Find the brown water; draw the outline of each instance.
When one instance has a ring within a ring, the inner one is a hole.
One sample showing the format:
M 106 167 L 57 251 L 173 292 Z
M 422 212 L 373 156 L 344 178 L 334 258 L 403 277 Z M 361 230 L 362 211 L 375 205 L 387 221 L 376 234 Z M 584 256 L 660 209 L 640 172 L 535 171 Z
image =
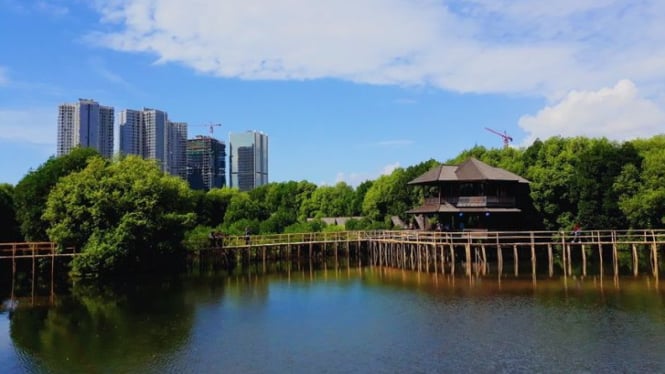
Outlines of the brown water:
M 69 291 L 59 291 L 53 299 L 25 296 L 10 314 L 7 302 L 0 316 L 0 372 L 15 373 L 336 373 L 546 373 L 665 372 L 665 295 L 663 287 L 651 277 L 629 278 L 517 278 L 509 276 L 455 277 L 371 268 L 337 270 L 299 271 L 264 275 L 249 273 L 228 276 L 223 274 L 191 275 L 177 279 L 133 281 L 109 286 L 73 284 Z

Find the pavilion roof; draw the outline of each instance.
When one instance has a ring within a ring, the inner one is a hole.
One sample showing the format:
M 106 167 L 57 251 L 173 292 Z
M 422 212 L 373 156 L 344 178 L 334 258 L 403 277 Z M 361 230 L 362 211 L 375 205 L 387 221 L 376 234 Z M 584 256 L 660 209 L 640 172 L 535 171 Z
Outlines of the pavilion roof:
M 409 182 L 409 184 L 424 184 L 448 181 L 481 181 L 485 180 L 502 181 L 515 181 L 519 183 L 529 183 L 529 181 L 522 177 L 506 170 L 499 168 L 493 167 L 475 158 L 470 158 L 461 164 L 456 166 L 446 165 L 440 165 L 430 170 Z

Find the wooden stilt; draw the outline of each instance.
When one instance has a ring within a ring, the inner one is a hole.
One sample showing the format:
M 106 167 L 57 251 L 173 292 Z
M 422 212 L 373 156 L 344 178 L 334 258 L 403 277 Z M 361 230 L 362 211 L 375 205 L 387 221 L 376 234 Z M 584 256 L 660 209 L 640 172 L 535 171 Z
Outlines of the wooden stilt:
M 581 244 L 581 248 L 582 264 L 582 275 L 585 276 L 587 275 L 587 261 L 586 256 L 585 245 L 583 244 Z
M 500 244 L 497 244 L 497 264 L 498 272 L 501 273 L 503 272 L 503 258 L 501 246 Z
M 530 233 L 531 255 L 532 275 L 534 278 L 536 274 L 536 259 L 535 246 L 534 233 L 532 232 Z
M 548 259 L 548 263 L 549 277 L 552 277 L 553 275 L 553 259 L 552 246 L 549 242 L 547 245 Z
M 518 251 L 517 246 L 515 243 L 513 246 L 514 267 L 514 273 L 515 277 L 519 276 L 519 266 Z
M 638 267 L 639 269 L 638 262 L 637 247 L 635 243 L 634 242 L 631 246 L 632 259 L 632 263 L 633 275 L 636 276 L 638 275 Z
M 616 237 L 613 231 L 612 236 L 612 244 L 613 260 L 613 264 L 614 276 L 617 277 L 619 268 L 618 263 L 618 254 L 616 238 Z
M 471 245 L 467 243 L 465 246 L 466 266 L 465 265 L 466 271 L 466 275 L 469 276 L 471 275 Z
M 653 239 L 651 249 L 652 249 L 653 267 L 653 276 L 657 278 L 659 277 L 659 272 L 658 251 L 658 244 L 655 235 L 654 231 L 652 229 L 651 234 Z

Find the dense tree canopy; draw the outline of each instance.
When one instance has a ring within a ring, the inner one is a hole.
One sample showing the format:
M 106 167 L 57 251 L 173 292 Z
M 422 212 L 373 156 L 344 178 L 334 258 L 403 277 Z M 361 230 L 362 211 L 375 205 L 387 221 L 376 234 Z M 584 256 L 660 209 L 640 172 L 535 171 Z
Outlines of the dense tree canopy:
M 0 184 L 0 242 L 12 242 L 21 241 L 21 236 L 19 226 L 16 220 L 16 210 L 14 202 L 14 186 L 7 184 Z
M 61 178 L 69 174 L 83 169 L 91 157 L 99 156 L 98 152 L 90 148 L 75 148 L 69 154 L 59 157 L 52 157 L 34 171 L 30 171 L 15 187 L 14 199 L 17 213 L 16 218 L 20 225 L 21 231 L 27 241 L 45 241 L 49 239 L 46 231 L 48 224 L 42 218 L 48 196 L 51 190 Z
M 116 162 L 108 162 L 99 157 L 91 159 L 85 169 L 62 178 L 50 193 L 44 217 L 50 226 L 47 231 L 51 240 L 61 245 L 81 248 L 82 255 L 75 258 L 73 263 L 74 271 L 83 274 L 102 274 L 151 270 L 166 263 L 165 259 L 178 256 L 185 230 L 194 224 L 191 193 L 186 183 L 179 178 L 163 174 L 155 163 L 133 156 L 129 156 Z

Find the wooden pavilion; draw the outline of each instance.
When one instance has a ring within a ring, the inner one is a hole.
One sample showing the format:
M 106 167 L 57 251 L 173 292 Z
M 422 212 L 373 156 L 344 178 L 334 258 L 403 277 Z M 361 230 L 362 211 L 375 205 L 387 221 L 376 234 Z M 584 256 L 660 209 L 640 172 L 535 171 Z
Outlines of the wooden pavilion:
M 412 215 L 421 229 L 438 229 L 455 231 L 466 230 L 522 230 L 534 227 L 531 220 L 532 204 L 529 194 L 529 181 L 522 177 L 506 170 L 490 166 L 474 158 L 470 158 L 458 166 L 440 165 L 432 169 L 413 180 L 408 184 L 423 188 L 424 204 L 406 212 Z M 435 220 L 439 225 L 431 225 Z

